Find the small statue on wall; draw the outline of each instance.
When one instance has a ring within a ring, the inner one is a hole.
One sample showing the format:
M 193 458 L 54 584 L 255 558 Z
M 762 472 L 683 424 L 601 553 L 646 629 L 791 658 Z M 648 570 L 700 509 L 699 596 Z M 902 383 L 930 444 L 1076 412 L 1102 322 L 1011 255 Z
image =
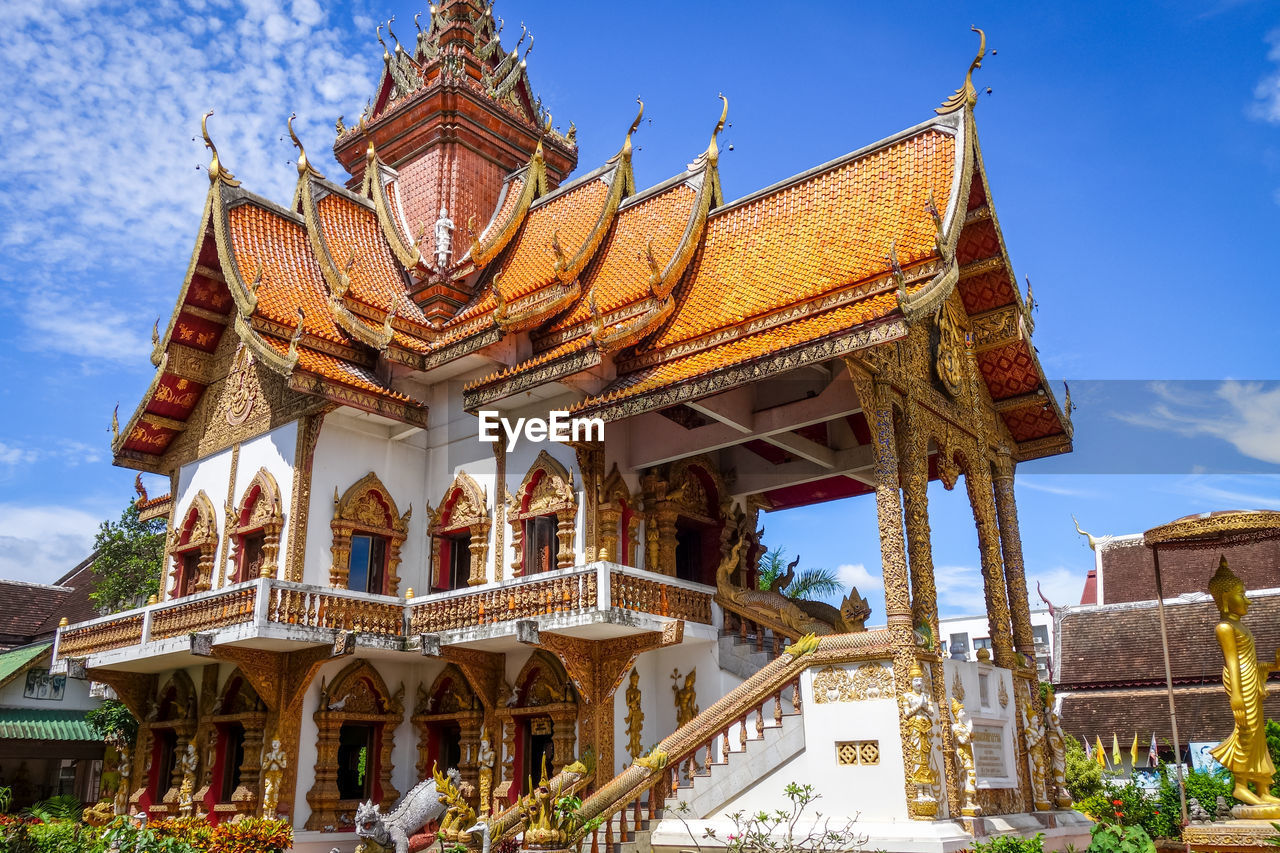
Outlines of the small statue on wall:
M 918 662 L 910 668 L 910 690 L 901 697 L 902 714 L 911 732 L 908 753 L 910 757 L 910 771 L 909 778 L 916 788 L 916 799 L 912 804 L 915 815 L 929 817 L 936 815 L 938 810 L 939 776 L 932 748 L 934 727 L 938 713 L 936 705 L 924 690 L 924 674 Z
M 262 799 L 262 813 L 265 818 L 272 819 L 276 818 L 284 772 L 287 767 L 287 757 L 281 746 L 281 742 L 278 735 L 271 740 L 271 749 L 263 756 L 262 767 L 263 794 Z
M 699 708 L 696 702 L 695 682 L 696 678 L 696 668 L 690 670 L 684 678 L 683 688 L 679 685 L 680 676 L 678 668 L 675 668 L 671 676 L 673 683 L 672 687 L 677 715 L 677 727 L 683 726 L 694 718 L 699 712 Z
M 496 761 L 496 753 L 491 744 L 486 729 L 482 727 L 477 759 L 478 771 L 479 793 L 480 817 L 487 817 L 490 813 L 492 794 L 493 771 Z
M 952 698 L 951 705 L 953 718 L 952 731 L 955 742 L 955 748 L 963 776 L 963 805 L 960 813 L 965 816 L 977 816 L 981 814 L 981 808 L 977 805 L 976 772 L 972 741 L 973 725 L 962 703 L 956 698 Z
M 628 753 L 633 761 L 640 757 L 643 752 L 642 740 L 642 734 L 644 715 L 641 705 L 641 691 L 639 685 L 640 678 L 637 669 L 633 668 L 630 675 L 628 687 L 625 693 L 627 712 L 625 719 L 628 738 Z
M 193 742 L 188 742 L 186 750 L 179 759 L 179 769 L 181 773 L 181 781 L 178 796 L 179 811 L 182 816 L 188 817 L 193 815 L 194 805 L 193 797 L 198 766 L 198 756 L 196 746 Z

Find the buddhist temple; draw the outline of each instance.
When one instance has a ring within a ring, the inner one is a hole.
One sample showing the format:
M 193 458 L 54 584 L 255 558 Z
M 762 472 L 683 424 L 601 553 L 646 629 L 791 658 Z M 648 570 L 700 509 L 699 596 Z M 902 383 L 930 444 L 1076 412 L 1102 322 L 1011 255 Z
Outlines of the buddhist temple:
M 994 832 L 1045 833 L 1050 848 L 1086 840 L 1061 782 L 1062 738 L 1039 694 L 1013 483 L 1017 464 L 1072 450 L 1069 407 L 1049 389 L 1032 344 L 1033 316 L 1009 262 L 978 144 L 973 77 L 986 48 L 939 87 L 943 105 L 920 104 L 920 123 L 736 200 L 722 197 L 719 137 L 732 106 L 710 98 L 701 154 L 656 186 L 636 187 L 632 172 L 643 103 L 605 161 L 580 164 L 574 129 L 554 130 L 525 62 L 532 39 L 479 0 L 446 0 L 417 17 L 412 41 L 380 26 L 384 70 L 365 115 L 338 128 L 333 150 L 348 175 L 322 175 L 295 134 L 297 189 L 286 203 L 257 196 L 232 175 L 237 153 L 216 147 L 217 117 L 204 117 L 209 186 L 196 242 L 170 318 L 156 328 L 153 383 L 113 437 L 115 464 L 170 478 L 164 593 L 151 605 L 60 629 L 55 655 L 69 673 L 108 683 L 143 723 L 116 809 L 136 814 L 279 815 L 293 822 L 297 849 L 350 851 L 433 778 L 450 810 L 437 826 L 400 827 L 420 846 L 439 837 L 474 848 L 516 837 L 529 847 L 635 850 L 688 848 L 687 827 L 722 829 L 733 810 L 776 807 L 788 782 L 810 783 L 852 817 L 875 849 L 959 850 Z M 839 607 L 757 588 L 760 530 L 769 512 L 856 496 L 876 504 L 885 596 L 869 602 L 854 589 Z M 977 527 L 992 653 L 976 661 L 943 660 L 925 488 L 962 484 Z M 577 792 L 592 828 L 547 823 L 546 793 Z

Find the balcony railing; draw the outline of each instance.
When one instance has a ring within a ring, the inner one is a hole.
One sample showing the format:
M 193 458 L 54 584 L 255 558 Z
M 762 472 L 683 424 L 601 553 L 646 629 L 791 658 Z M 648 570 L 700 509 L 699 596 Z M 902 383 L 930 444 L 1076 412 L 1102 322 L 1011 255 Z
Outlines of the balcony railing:
M 278 637 L 278 628 L 292 628 L 354 631 L 394 640 L 410 634 L 435 633 L 553 615 L 573 616 L 618 609 L 707 624 L 711 623 L 712 590 L 704 586 L 607 563 L 597 563 L 589 566 L 544 573 L 501 583 L 414 598 L 410 601 L 271 579 L 260 579 L 108 616 L 60 629 L 57 642 L 57 658 L 81 658 L 119 649 L 169 641 L 194 634 L 243 626 Z M 167 642 L 154 653 L 177 651 Z
M 598 563 L 589 566 L 536 574 L 491 586 L 461 590 L 415 599 L 407 604 L 410 633 L 428 633 L 475 628 L 509 621 L 563 614 L 579 614 L 616 608 L 689 621 L 710 624 L 712 591 L 701 585 L 607 563 Z

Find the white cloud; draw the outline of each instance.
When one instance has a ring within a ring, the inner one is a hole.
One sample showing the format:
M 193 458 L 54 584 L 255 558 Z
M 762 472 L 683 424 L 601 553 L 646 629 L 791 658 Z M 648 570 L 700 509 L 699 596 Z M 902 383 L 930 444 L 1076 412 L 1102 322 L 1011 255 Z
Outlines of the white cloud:
M 38 458 L 38 452 L 32 449 L 14 446 L 0 441 L 0 466 L 10 467 L 33 462 Z
M 1018 487 L 1061 496 L 1086 497 L 1093 497 L 1095 493 L 1089 490 L 1071 488 L 1053 484 L 1057 477 L 1040 476 L 1038 477 L 1021 475 L 1016 482 Z
M 285 122 L 291 111 L 300 115 L 295 125 L 311 159 L 335 179 L 345 174 L 330 158 L 334 119 L 341 113 L 354 116 L 376 85 L 380 54 L 366 32 L 353 37 L 349 21 L 337 21 L 313 0 L 282 3 L 259 0 L 218 0 L 199 13 L 180 3 L 109 4 L 80 0 L 11 0 L 0 5 L 0 62 L 7 71 L 4 93 L 6 144 L 0 147 L 0 280 L 24 303 L 30 343 L 115 362 L 145 352 L 151 317 L 134 322 L 139 308 L 160 296 L 139 291 L 138 277 L 180 274 L 194 243 L 197 217 L 209 183 L 198 169 L 209 161 L 198 131 L 202 112 L 216 108 L 210 127 L 222 160 L 252 191 L 288 203 L 296 178 Z M 114 292 L 101 286 L 115 273 L 125 272 L 129 286 Z M 164 299 L 171 298 L 174 282 L 164 281 Z M 50 336 L 48 324 L 56 323 L 61 335 Z
M 865 596 L 868 590 L 876 590 L 883 589 L 883 578 L 879 575 L 870 573 L 864 564 L 842 564 L 836 568 L 836 574 L 839 581 L 846 589 L 857 588 L 861 594 Z
M 1152 383 L 1150 387 L 1161 401 L 1146 413 L 1116 415 L 1118 419 L 1130 424 L 1172 432 L 1187 437 L 1209 436 L 1229 442 L 1244 456 L 1274 464 L 1280 464 L 1280 384 L 1229 380 L 1222 383 L 1211 397 L 1195 396 L 1186 385 L 1173 386 L 1167 383 Z
M 51 583 L 89 555 L 101 518 L 81 509 L 55 506 L 32 506 L 11 503 L 0 505 L 0 578 L 42 583 Z
M 1280 124 L 1280 28 L 1267 33 L 1266 39 L 1270 46 L 1267 58 L 1277 66 L 1274 70 L 1260 81 L 1255 87 L 1254 100 L 1250 108 L 1251 115 L 1269 123 Z
M 940 610 L 944 616 L 973 615 L 985 613 L 986 607 L 983 581 L 980 568 L 973 566 L 940 565 L 935 567 L 934 578 Z
M 1040 570 L 1028 570 L 1028 590 L 1030 603 L 1033 608 L 1045 607 L 1044 603 L 1037 592 L 1037 583 L 1044 597 L 1056 607 L 1079 603 L 1083 591 L 1086 573 L 1079 570 L 1061 566 Z

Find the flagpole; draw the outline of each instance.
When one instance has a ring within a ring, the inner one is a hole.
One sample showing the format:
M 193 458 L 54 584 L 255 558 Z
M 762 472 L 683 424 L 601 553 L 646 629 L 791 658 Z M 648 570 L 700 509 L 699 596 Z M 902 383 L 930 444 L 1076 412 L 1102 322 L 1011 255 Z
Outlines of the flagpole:
M 1180 741 L 1177 724 L 1166 620 L 1163 602 L 1162 583 L 1159 560 L 1159 546 L 1152 548 L 1155 583 L 1157 596 L 1157 607 L 1159 618 L 1172 736 L 1174 748 L 1174 761 L 1179 793 L 1182 822 L 1184 827 L 1189 825 L 1186 795 L 1182 770 Z

